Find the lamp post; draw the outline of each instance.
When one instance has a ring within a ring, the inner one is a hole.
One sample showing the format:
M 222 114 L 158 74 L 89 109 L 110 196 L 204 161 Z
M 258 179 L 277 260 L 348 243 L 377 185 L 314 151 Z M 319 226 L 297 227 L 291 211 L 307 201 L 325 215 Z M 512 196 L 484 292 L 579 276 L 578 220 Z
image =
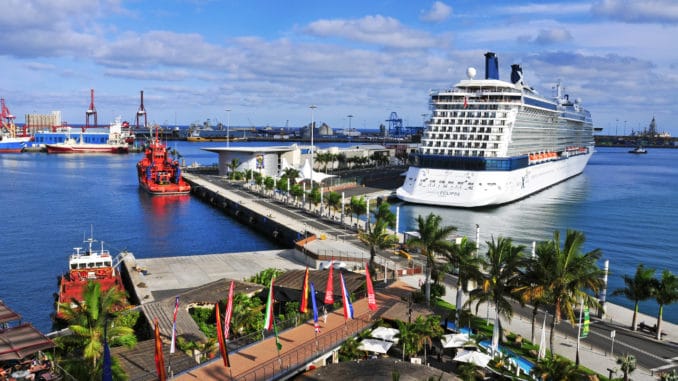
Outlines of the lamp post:
M 227 113 L 227 147 L 231 146 L 230 145 L 230 113 L 231 109 L 227 109 L 225 110 Z
M 313 162 L 314 148 L 313 144 L 314 124 L 314 110 L 318 107 L 314 105 L 308 106 L 311 110 L 311 115 L 310 136 L 311 151 L 310 166 L 311 166 L 310 181 L 311 189 L 313 189 L 313 168 L 314 170 Z

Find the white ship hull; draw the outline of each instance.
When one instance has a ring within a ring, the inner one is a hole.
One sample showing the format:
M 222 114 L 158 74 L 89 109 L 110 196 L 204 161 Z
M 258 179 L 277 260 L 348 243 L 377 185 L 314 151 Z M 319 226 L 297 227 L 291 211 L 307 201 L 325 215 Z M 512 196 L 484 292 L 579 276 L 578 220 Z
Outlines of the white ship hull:
M 582 173 L 594 150 L 594 146 L 590 146 L 587 153 L 534 165 L 511 171 L 481 171 L 455 170 L 409 167 L 403 186 L 397 189 L 397 197 L 402 200 L 408 202 L 441 206 L 470 208 L 506 204 L 525 197 Z

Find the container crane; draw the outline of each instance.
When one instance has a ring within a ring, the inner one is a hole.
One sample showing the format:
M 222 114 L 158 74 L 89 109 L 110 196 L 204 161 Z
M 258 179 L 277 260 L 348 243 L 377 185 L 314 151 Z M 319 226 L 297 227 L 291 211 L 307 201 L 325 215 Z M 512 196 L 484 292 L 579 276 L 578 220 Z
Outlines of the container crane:
M 85 125 L 82 130 L 83 132 L 87 129 L 91 127 L 95 127 L 96 128 L 98 124 L 97 121 L 97 112 L 94 103 L 94 91 L 95 90 L 91 89 L 91 100 L 90 105 L 87 111 L 86 112 L 86 121 Z M 90 116 L 93 116 L 93 125 L 90 125 Z
M 15 116 L 11 114 L 10 110 L 8 108 L 5 103 L 5 99 L 0 97 L 1 115 L 0 124 L 3 130 L 7 131 L 10 137 L 16 137 L 16 128 L 14 122 Z
M 148 126 L 147 121 L 147 114 L 145 109 L 144 106 L 143 90 L 141 90 L 140 93 L 140 106 L 136 114 L 136 129 L 139 129 L 139 125 L 140 117 L 143 116 L 144 120 L 143 128 L 144 126 L 144 128 Z

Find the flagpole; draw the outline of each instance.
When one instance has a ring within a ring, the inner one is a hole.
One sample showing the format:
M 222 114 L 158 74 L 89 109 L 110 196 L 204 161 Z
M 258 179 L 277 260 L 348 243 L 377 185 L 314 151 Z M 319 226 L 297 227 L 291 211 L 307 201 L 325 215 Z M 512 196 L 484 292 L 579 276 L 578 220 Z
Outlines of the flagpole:
M 578 369 L 580 362 L 579 355 L 580 343 L 581 329 L 582 321 L 583 305 L 584 299 L 582 298 L 580 306 L 579 320 L 577 337 L 576 356 L 576 360 L 575 364 Z

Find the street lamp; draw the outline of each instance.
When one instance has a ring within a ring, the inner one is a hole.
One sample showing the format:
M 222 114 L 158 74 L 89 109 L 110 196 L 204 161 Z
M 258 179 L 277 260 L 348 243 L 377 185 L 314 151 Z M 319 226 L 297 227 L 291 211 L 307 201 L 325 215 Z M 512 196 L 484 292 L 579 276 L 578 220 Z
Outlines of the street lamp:
M 227 147 L 231 146 L 230 145 L 230 113 L 231 109 L 226 109 L 227 115 Z
M 314 122 L 314 110 L 318 107 L 314 105 L 308 106 L 311 110 L 311 118 L 310 135 L 311 153 L 310 164 L 311 170 L 310 177 L 310 181 L 311 191 L 313 188 L 313 168 L 314 170 L 313 162 L 314 148 L 313 144 Z

